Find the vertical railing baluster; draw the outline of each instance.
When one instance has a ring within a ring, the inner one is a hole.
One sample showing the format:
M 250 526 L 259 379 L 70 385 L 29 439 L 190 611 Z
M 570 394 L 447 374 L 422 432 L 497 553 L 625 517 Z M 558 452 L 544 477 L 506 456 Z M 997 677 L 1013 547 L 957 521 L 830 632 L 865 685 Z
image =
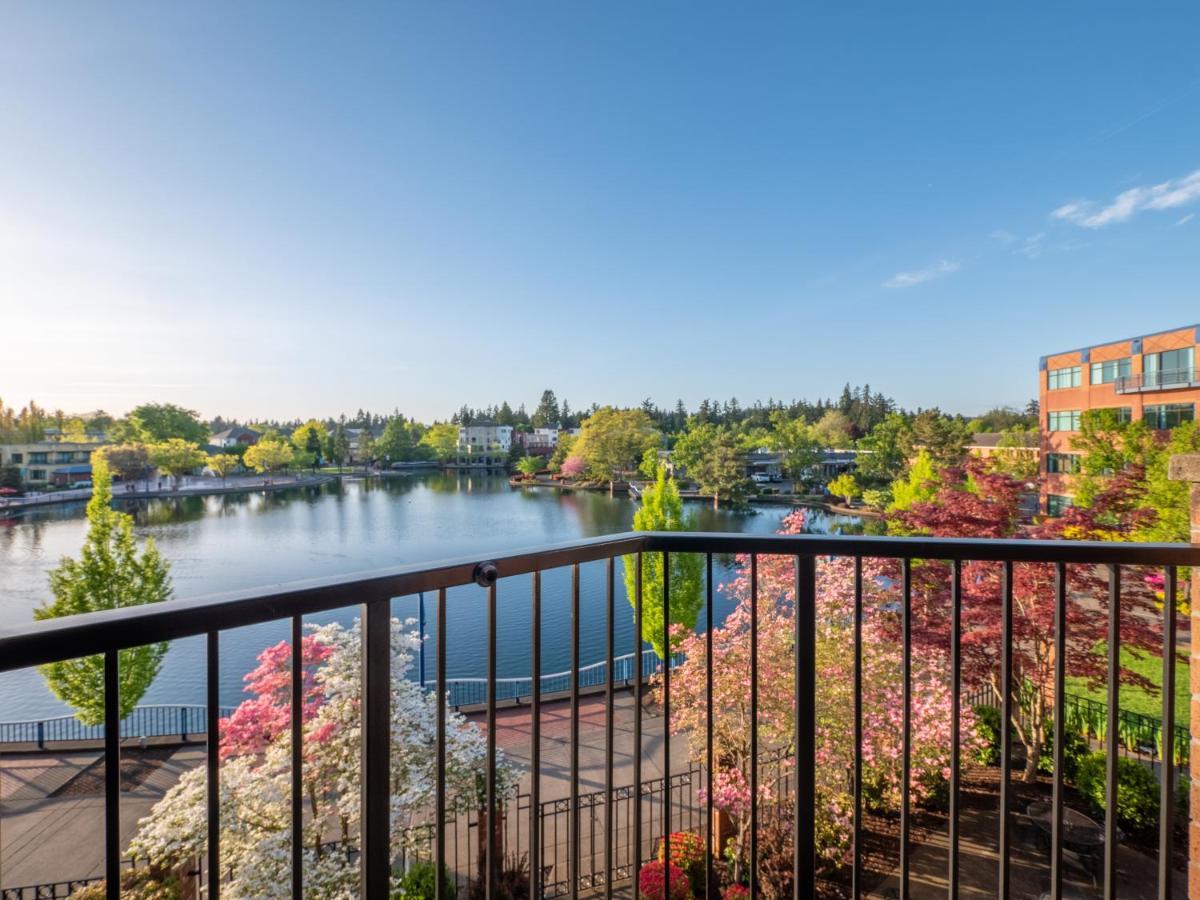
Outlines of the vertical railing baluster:
M 290 619 L 291 637 L 290 710 L 291 769 L 290 790 L 291 821 L 290 826 L 292 851 L 291 866 L 292 896 L 299 899 L 303 893 L 303 809 L 302 764 L 303 683 L 304 665 L 302 643 L 302 616 L 294 615 Z
M 579 714 L 580 618 L 580 566 L 577 562 L 572 569 L 571 600 L 571 638 L 570 733 L 570 769 L 568 870 L 570 879 L 569 896 L 575 899 L 579 894 L 581 842 L 580 830 L 579 785 L 580 781 L 579 760 L 580 731 L 579 726 Z
M 390 600 L 374 600 L 362 605 L 363 637 L 361 707 L 362 723 L 360 857 L 361 880 L 364 896 L 372 898 L 388 896 L 390 869 L 389 811 L 390 807 L 390 724 L 391 710 L 390 667 L 391 631 Z
M 615 576 L 615 558 L 609 556 L 606 565 L 606 674 L 605 763 L 605 803 L 604 870 L 605 896 L 611 899 L 614 868 L 614 834 L 613 811 L 614 763 L 614 698 Z
M 951 768 L 949 810 L 949 850 L 948 893 L 951 900 L 957 900 L 959 893 L 959 828 L 960 806 L 959 786 L 960 768 L 961 682 L 961 561 L 955 559 L 951 564 L 951 667 L 952 685 L 951 708 Z
M 210 631 L 207 635 L 206 662 L 206 750 L 207 838 L 208 847 L 207 872 L 207 900 L 218 900 L 220 889 L 220 848 L 219 723 L 220 717 L 219 694 L 219 631 Z
M 1104 897 L 1109 900 L 1116 897 L 1118 790 L 1118 738 L 1119 716 L 1120 642 L 1120 586 L 1121 570 L 1119 565 L 1111 564 L 1109 571 L 1108 673 L 1108 697 L 1106 746 L 1106 774 L 1104 842 L 1105 851 L 1104 866 Z
M 759 826 L 758 793 L 758 599 L 757 554 L 750 555 L 751 574 L 750 667 L 750 780 L 750 814 L 751 820 L 749 882 L 749 892 L 751 900 L 757 897 L 758 885 L 758 838 Z
M 486 719 L 487 741 L 486 802 L 486 837 L 481 834 L 481 839 L 486 839 L 485 854 L 486 871 L 485 882 L 485 897 L 489 900 L 496 897 L 498 857 L 496 820 L 497 816 L 496 775 L 496 690 L 497 668 L 497 591 L 495 583 L 488 586 L 487 605 L 487 704 Z
M 1176 606 L 1177 574 L 1175 566 L 1168 566 L 1165 571 L 1163 613 L 1163 654 L 1162 700 L 1163 704 L 1160 759 L 1162 768 L 1160 801 L 1159 870 L 1158 900 L 1168 900 L 1172 895 L 1172 836 L 1175 814 L 1174 779 L 1176 628 Z
M 541 900 L 542 891 L 541 850 L 541 571 L 533 573 L 533 589 L 530 598 L 530 630 L 529 641 L 532 646 L 530 666 L 529 730 L 529 877 L 533 879 L 533 900 Z
M 713 554 L 707 553 L 706 558 L 706 671 L 705 693 L 706 713 L 706 790 L 705 809 L 706 835 L 705 846 L 706 900 L 714 900 L 717 895 L 716 875 L 713 864 L 712 846 L 716 833 L 713 817 L 714 759 L 713 738 L 714 734 L 713 673 L 713 630 L 714 626 L 713 605 L 714 596 L 713 585 Z
M 911 693 L 911 607 L 912 559 L 905 558 L 902 563 L 902 586 L 903 590 L 902 611 L 902 728 L 901 785 L 900 834 L 900 897 L 905 900 L 909 897 L 910 863 L 909 843 L 910 835 L 911 725 L 912 698 Z
M 446 716 L 447 695 L 446 688 L 446 640 L 447 636 L 446 609 L 446 591 L 443 587 L 437 591 L 437 619 L 436 678 L 437 686 L 435 770 L 435 861 L 437 874 L 434 888 L 435 900 L 445 900 L 444 877 L 446 866 L 445 820 L 446 816 Z
M 1062 862 L 1063 818 L 1063 795 L 1066 729 L 1065 696 L 1067 607 L 1068 575 L 1065 563 L 1059 561 L 1056 565 L 1055 588 L 1055 612 L 1054 727 L 1054 752 L 1052 798 L 1051 844 L 1051 895 L 1054 900 L 1061 900 L 1063 879 Z
M 663 577 L 663 628 L 661 636 L 663 640 L 663 775 L 664 782 L 663 804 L 663 857 L 665 864 L 665 897 L 671 897 L 670 880 L 670 839 L 672 811 L 670 749 L 670 677 L 671 673 L 670 610 L 670 567 L 669 552 L 663 551 L 662 555 Z
M 104 749 L 105 769 L 104 788 L 105 798 L 104 817 L 105 889 L 107 900 L 119 900 L 121 892 L 120 880 L 120 734 L 119 687 L 119 651 L 111 650 L 104 653 Z
M 810 555 L 796 558 L 794 625 L 795 655 L 795 767 L 793 839 L 793 896 L 798 900 L 815 895 L 815 741 L 816 727 L 815 704 L 815 645 L 816 559 Z
M 634 900 L 639 900 L 640 895 L 639 874 L 642 863 L 642 739 L 643 722 L 642 695 L 643 597 L 643 555 L 639 551 L 636 555 L 634 630 L 634 693 L 635 707 L 633 753 L 633 836 L 632 884 Z
M 1011 808 L 1011 772 L 1012 758 L 1011 735 L 1013 713 L 1012 704 L 1012 684 L 1013 562 L 1008 560 L 1003 563 L 1002 576 L 1002 623 L 1001 674 L 1000 679 L 1002 695 L 1001 730 L 1001 770 L 999 822 L 999 851 L 998 896 L 1003 900 L 1010 896 Z
M 856 556 L 854 568 L 854 621 L 853 626 L 854 656 L 853 736 L 854 748 L 854 791 L 852 879 L 852 899 L 858 900 L 862 892 L 862 785 L 863 657 L 862 636 L 863 614 L 863 562 L 861 556 Z

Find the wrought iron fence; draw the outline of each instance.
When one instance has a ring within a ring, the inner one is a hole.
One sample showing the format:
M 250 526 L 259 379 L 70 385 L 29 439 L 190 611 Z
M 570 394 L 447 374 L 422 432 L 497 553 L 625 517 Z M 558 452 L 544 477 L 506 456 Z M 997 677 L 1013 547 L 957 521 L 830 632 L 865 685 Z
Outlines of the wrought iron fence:
M 121 862 L 118 650 L 202 634 L 207 636 L 205 731 L 217 735 L 220 631 L 281 619 L 290 620 L 293 645 L 299 645 L 304 616 L 358 604 L 362 623 L 360 872 L 362 893 L 369 898 L 389 896 L 394 861 L 390 840 L 390 600 L 424 591 L 437 592 L 437 690 L 446 696 L 446 590 L 461 585 L 479 584 L 480 620 L 487 634 L 485 712 L 488 763 L 483 774 L 482 821 L 496 823 L 505 818 L 497 781 L 497 591 L 500 578 L 531 575 L 531 673 L 541 674 L 541 572 L 569 566 L 573 577 L 569 600 L 571 657 L 569 758 L 566 796 L 550 821 L 542 816 L 541 679 L 531 678 L 529 806 L 512 811 L 518 841 L 527 840 L 534 898 L 562 891 L 574 895 L 588 883 L 609 895 L 618 876 L 634 874 L 618 857 L 619 803 L 627 801 L 629 844 L 641 853 L 661 839 L 668 854 L 673 815 L 647 818 L 647 796 L 641 789 L 621 798 L 614 780 L 615 732 L 614 564 L 618 557 L 660 554 L 664 573 L 671 553 L 701 553 L 707 561 L 707 633 L 712 635 L 713 556 L 748 554 L 750 705 L 755 709 L 759 698 L 758 608 L 758 572 L 760 554 L 794 559 L 794 734 L 788 756 L 793 897 L 815 895 L 816 561 L 820 555 L 854 559 L 854 758 L 853 891 L 861 892 L 862 788 L 862 560 L 868 558 L 898 559 L 902 574 L 896 609 L 902 655 L 902 685 L 898 874 L 901 897 L 909 893 L 912 865 L 910 784 L 912 741 L 912 562 L 946 560 L 950 594 L 952 719 L 957 722 L 961 705 L 962 567 L 965 560 L 1000 563 L 1000 683 L 1013 684 L 1014 564 L 1050 564 L 1055 568 L 1055 723 L 1066 724 L 1065 672 L 1068 564 L 1106 567 L 1109 575 L 1107 656 L 1109 673 L 1104 743 L 1108 752 L 1102 883 L 1106 898 L 1116 892 L 1121 566 L 1154 566 L 1165 570 L 1166 596 L 1175 597 L 1177 567 L 1200 565 L 1200 549 L 1184 545 L 803 535 L 633 533 L 556 545 L 483 562 L 465 559 L 290 587 L 101 612 L 31 624 L 0 632 L 0 672 L 97 653 L 104 656 L 104 844 L 106 895 L 118 900 Z M 580 565 L 596 561 L 606 562 L 606 673 L 602 808 L 615 814 L 594 819 L 597 792 L 582 792 L 580 760 Z M 1002 728 L 995 891 L 1011 897 L 1014 803 L 1011 736 Z M 219 740 L 207 742 L 205 881 L 208 898 L 218 897 L 222 885 Z M 446 814 L 446 703 L 437 712 L 432 858 L 440 868 L 459 839 Z M 294 666 L 291 681 L 292 734 L 291 847 L 302 847 L 303 667 Z M 1162 782 L 1158 890 L 1161 899 L 1172 896 L 1173 802 L 1172 767 L 1166 765 Z M 494 896 L 503 855 L 501 827 L 476 828 L 474 850 L 478 861 L 476 879 L 486 896 Z M 959 885 L 960 787 L 958 727 L 951 728 L 948 885 Z M 1164 685 L 1163 740 L 1174 745 L 1175 605 L 1163 607 Z M 1062 758 L 1054 766 L 1050 863 L 1052 896 L 1061 896 L 1063 836 Z M 774 812 L 759 807 L 759 766 L 749 766 L 749 893 L 758 895 L 759 824 Z M 632 784 L 643 784 L 643 680 L 634 678 Z M 682 773 L 671 770 L 671 730 L 656 736 L 662 782 L 673 792 Z M 643 653 L 643 585 L 638 577 L 634 597 L 634 655 Z M 712 755 L 705 762 L 701 821 L 713 822 Z M 756 715 L 748 722 L 750 758 L 758 761 L 766 751 Z M 664 668 L 656 690 L 667 721 L 671 710 L 671 667 Z M 304 894 L 304 856 L 292 853 L 291 894 Z M 705 894 L 716 898 L 711 841 L 705 841 Z M 710 728 L 713 716 L 713 657 L 709 644 L 705 707 Z M 1007 691 L 1001 703 L 1003 720 L 1012 718 L 1015 691 Z M 655 601 L 669 605 L 669 579 Z M 663 643 L 670 643 L 665 615 Z M 465 852 L 472 850 L 468 825 Z

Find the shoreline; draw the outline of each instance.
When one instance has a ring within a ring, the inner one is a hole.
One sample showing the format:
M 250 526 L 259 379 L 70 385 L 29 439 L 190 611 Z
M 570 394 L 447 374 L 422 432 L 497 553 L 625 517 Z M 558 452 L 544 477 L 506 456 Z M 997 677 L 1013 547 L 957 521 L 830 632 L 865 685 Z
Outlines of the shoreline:
M 244 493 L 271 492 L 295 488 L 318 486 L 336 481 L 343 476 L 320 474 L 286 480 L 264 480 L 259 482 L 232 484 L 207 484 L 170 489 L 155 489 L 131 491 L 114 490 L 113 500 L 172 499 L 190 497 Z M 87 501 L 92 494 L 90 489 L 84 491 L 53 492 L 26 498 L 15 498 L 0 502 L 0 513 L 17 513 L 46 506 Z

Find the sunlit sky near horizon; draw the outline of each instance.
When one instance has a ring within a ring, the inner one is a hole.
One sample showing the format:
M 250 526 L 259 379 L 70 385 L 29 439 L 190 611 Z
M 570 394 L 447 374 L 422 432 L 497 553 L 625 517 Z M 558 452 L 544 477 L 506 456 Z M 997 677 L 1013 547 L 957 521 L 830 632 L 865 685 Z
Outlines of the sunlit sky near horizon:
M 1033 398 L 1040 354 L 1200 321 L 1200 5 L 1174 4 L 877 4 L 770 5 L 648 4 L 7 4 L 0 16 L 0 395 L 8 403 L 121 413 L 142 400 L 178 402 L 207 416 L 297 418 L 393 408 L 426 420 L 504 400 L 533 406 L 546 386 L 575 406 L 655 402 L 836 396 L 844 383 L 868 383 L 904 404 L 972 413 Z

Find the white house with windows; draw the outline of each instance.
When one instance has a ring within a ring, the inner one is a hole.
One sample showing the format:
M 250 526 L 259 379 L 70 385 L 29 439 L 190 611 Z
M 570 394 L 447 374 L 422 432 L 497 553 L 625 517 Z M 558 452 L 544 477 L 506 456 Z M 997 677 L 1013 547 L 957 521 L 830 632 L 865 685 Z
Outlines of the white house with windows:
M 499 425 L 490 420 L 480 419 L 459 428 L 458 455 L 458 466 L 493 467 L 505 465 L 513 442 L 513 426 Z

